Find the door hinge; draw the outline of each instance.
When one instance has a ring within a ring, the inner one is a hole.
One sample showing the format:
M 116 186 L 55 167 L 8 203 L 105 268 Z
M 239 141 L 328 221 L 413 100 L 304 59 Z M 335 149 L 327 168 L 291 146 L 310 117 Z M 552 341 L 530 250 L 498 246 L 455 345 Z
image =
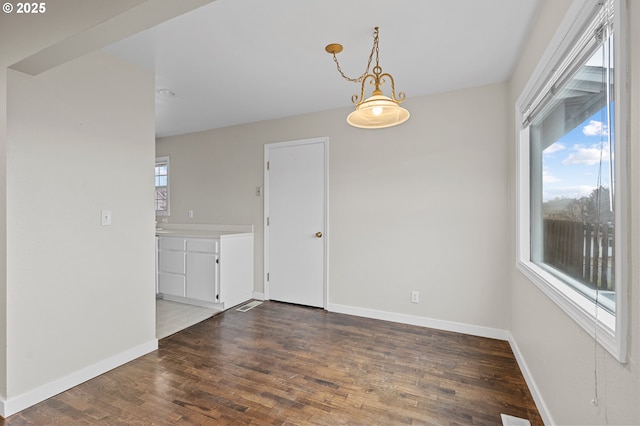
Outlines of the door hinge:
M 219 258 L 216 258 L 216 264 L 219 264 L 220 263 Z
M 270 275 L 271 274 L 267 273 L 267 281 L 271 280 L 270 279 Z
M 267 161 L 267 170 L 270 170 L 270 161 Z
M 270 226 L 270 217 L 267 217 L 266 220 L 267 226 Z

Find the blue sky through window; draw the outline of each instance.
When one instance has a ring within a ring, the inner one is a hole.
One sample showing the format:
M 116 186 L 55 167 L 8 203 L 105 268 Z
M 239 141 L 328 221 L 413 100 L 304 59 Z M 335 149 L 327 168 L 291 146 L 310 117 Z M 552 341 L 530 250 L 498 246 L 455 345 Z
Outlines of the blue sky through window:
M 608 125 L 607 110 L 603 108 L 562 137 L 543 151 L 543 202 L 559 198 L 567 198 L 576 199 L 589 196 L 598 186 L 598 178 L 600 173 L 600 185 L 611 188 L 610 176 L 611 158 L 610 160 L 609 134 L 611 130 Z M 615 140 L 611 134 L 611 141 Z

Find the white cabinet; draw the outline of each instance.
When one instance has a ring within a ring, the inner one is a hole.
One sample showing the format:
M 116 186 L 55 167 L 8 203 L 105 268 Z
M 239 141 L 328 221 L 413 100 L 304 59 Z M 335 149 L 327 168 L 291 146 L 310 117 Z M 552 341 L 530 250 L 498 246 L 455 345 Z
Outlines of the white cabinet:
M 158 292 L 163 294 L 182 297 L 186 297 L 186 245 L 184 239 L 170 238 L 158 238 L 158 275 L 157 279 L 158 283 Z
M 226 309 L 251 299 L 253 294 L 253 233 L 222 235 L 218 238 L 203 238 L 175 236 L 158 236 L 157 271 L 157 293 L 166 299 L 206 306 L 215 306 Z
M 218 270 L 217 265 L 218 257 L 214 254 L 198 252 L 192 252 L 188 251 L 186 255 L 188 268 L 187 275 L 186 298 L 201 300 L 209 302 L 217 302 L 218 293 L 217 284 Z
M 165 296 L 172 296 L 210 303 L 216 303 L 219 292 L 218 251 L 219 241 L 210 239 L 195 239 L 179 237 L 160 237 L 158 245 L 158 292 Z

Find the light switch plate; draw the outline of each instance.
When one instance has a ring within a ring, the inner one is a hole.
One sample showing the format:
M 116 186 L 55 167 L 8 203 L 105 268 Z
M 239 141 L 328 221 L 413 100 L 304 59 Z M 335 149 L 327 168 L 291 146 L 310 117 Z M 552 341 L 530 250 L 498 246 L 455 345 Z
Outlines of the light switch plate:
M 112 217 L 112 212 L 109 210 L 102 210 L 101 215 L 101 225 L 104 226 L 109 226 L 111 225 Z

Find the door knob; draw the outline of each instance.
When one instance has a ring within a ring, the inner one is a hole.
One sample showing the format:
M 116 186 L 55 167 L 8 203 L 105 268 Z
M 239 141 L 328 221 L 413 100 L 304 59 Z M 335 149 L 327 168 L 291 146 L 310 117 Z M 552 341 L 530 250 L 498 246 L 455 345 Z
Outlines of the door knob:
M 321 238 L 323 234 L 321 233 L 323 232 L 316 232 L 315 235 L 317 238 Z

